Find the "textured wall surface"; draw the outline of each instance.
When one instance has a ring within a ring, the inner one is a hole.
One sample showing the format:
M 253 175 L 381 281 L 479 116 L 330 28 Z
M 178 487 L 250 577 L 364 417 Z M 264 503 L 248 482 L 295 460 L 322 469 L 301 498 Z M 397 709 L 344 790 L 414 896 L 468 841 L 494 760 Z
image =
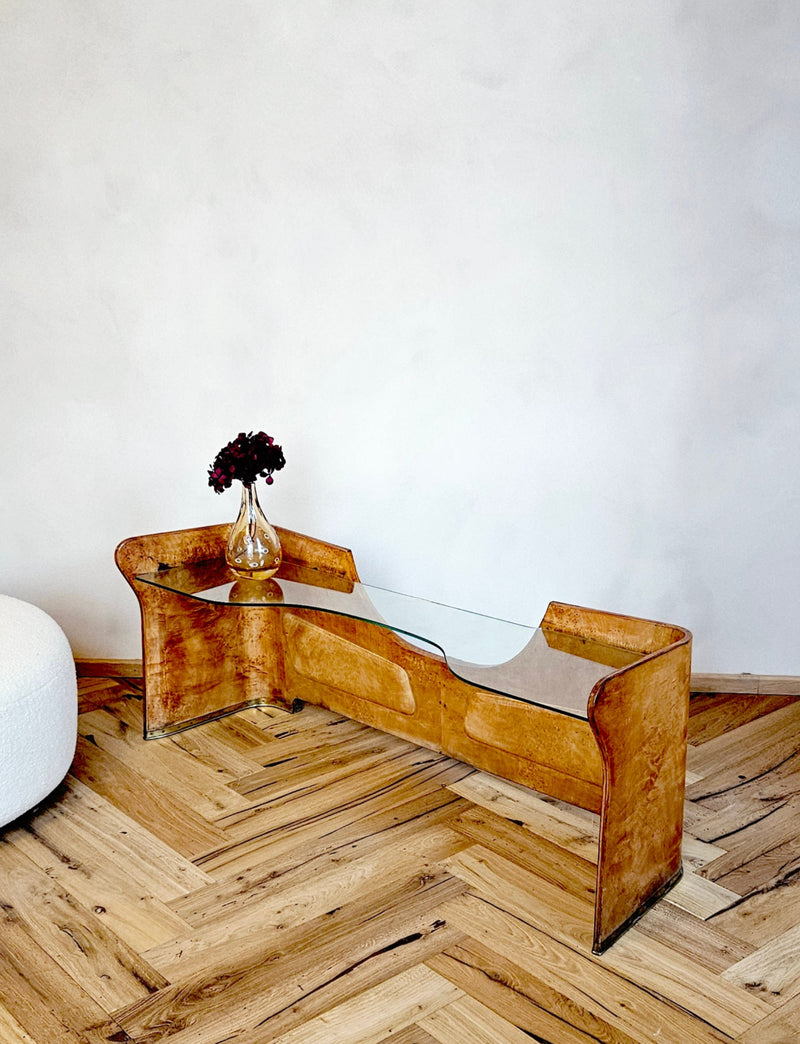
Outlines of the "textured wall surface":
M 2 319 L 0 590 L 37 603 L 57 619 L 80 655 L 135 657 L 139 650 L 137 605 L 112 564 L 115 544 L 127 535 L 233 519 L 238 495 L 214 496 L 204 472 L 218 448 L 241 429 L 264 428 L 283 443 L 288 465 L 262 500 L 274 522 L 353 547 L 364 580 L 513 619 L 536 623 L 550 597 L 673 621 L 695 631 L 695 670 L 800 674 L 799 426 L 800 351 L 800 8 L 795 0 L 545 2 L 541 0 L 236 0 L 5 1 L 0 12 L 0 308 Z

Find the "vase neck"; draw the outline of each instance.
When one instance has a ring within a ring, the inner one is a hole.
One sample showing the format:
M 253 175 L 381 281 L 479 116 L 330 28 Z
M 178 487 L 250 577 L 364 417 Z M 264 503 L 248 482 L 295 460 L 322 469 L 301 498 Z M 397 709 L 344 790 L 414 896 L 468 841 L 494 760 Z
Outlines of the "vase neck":
M 241 502 L 242 510 L 251 513 L 255 511 L 260 511 L 260 507 L 255 482 L 248 486 L 242 483 L 242 500 Z

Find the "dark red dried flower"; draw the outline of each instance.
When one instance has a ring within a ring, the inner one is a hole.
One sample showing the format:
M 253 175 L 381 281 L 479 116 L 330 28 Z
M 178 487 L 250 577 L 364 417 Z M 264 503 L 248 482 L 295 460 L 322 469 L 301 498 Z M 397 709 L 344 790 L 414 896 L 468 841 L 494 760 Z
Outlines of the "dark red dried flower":
M 285 463 L 282 447 L 275 444 L 273 438 L 262 431 L 257 433 L 240 433 L 237 438 L 221 449 L 215 458 L 209 470 L 209 484 L 219 494 L 230 487 L 234 478 L 240 481 L 246 486 L 251 486 L 259 476 L 264 477 L 269 485 L 273 482 L 272 473 L 283 468 Z

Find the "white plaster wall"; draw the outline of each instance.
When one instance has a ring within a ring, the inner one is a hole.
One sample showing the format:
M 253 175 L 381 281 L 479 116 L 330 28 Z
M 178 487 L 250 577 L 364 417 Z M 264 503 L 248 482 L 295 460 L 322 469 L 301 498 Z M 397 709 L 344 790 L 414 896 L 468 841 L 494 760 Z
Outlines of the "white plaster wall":
M 225 520 L 236 515 L 237 493 L 214 496 L 204 474 L 217 449 L 241 429 L 264 428 L 282 441 L 288 464 L 262 499 L 273 521 L 354 547 L 363 579 L 521 621 L 536 622 L 550 597 L 683 623 L 695 631 L 695 670 L 800 674 L 798 423 L 800 293 L 800 7 L 795 0 L 595 0 L 81 0 L 5 0 L 0 10 L 0 320 L 2 360 L 0 590 L 36 602 L 57 617 L 80 656 L 138 656 L 138 607 L 113 565 L 113 547 L 127 535 Z

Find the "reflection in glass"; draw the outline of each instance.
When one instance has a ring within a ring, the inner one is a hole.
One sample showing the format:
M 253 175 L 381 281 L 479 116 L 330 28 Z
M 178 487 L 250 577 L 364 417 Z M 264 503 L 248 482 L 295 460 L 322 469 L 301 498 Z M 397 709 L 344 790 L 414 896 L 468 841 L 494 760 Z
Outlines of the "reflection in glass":
M 495 618 L 360 583 L 285 561 L 276 579 L 255 580 L 236 577 L 220 559 L 184 566 L 163 569 L 136 577 L 140 581 L 210 603 L 242 605 L 251 611 L 258 608 L 311 609 L 359 619 L 388 629 L 424 648 L 438 650 L 456 676 L 478 688 L 559 710 L 573 716 L 586 718 L 588 695 L 595 683 L 612 671 L 633 661 L 641 655 L 621 648 Z

